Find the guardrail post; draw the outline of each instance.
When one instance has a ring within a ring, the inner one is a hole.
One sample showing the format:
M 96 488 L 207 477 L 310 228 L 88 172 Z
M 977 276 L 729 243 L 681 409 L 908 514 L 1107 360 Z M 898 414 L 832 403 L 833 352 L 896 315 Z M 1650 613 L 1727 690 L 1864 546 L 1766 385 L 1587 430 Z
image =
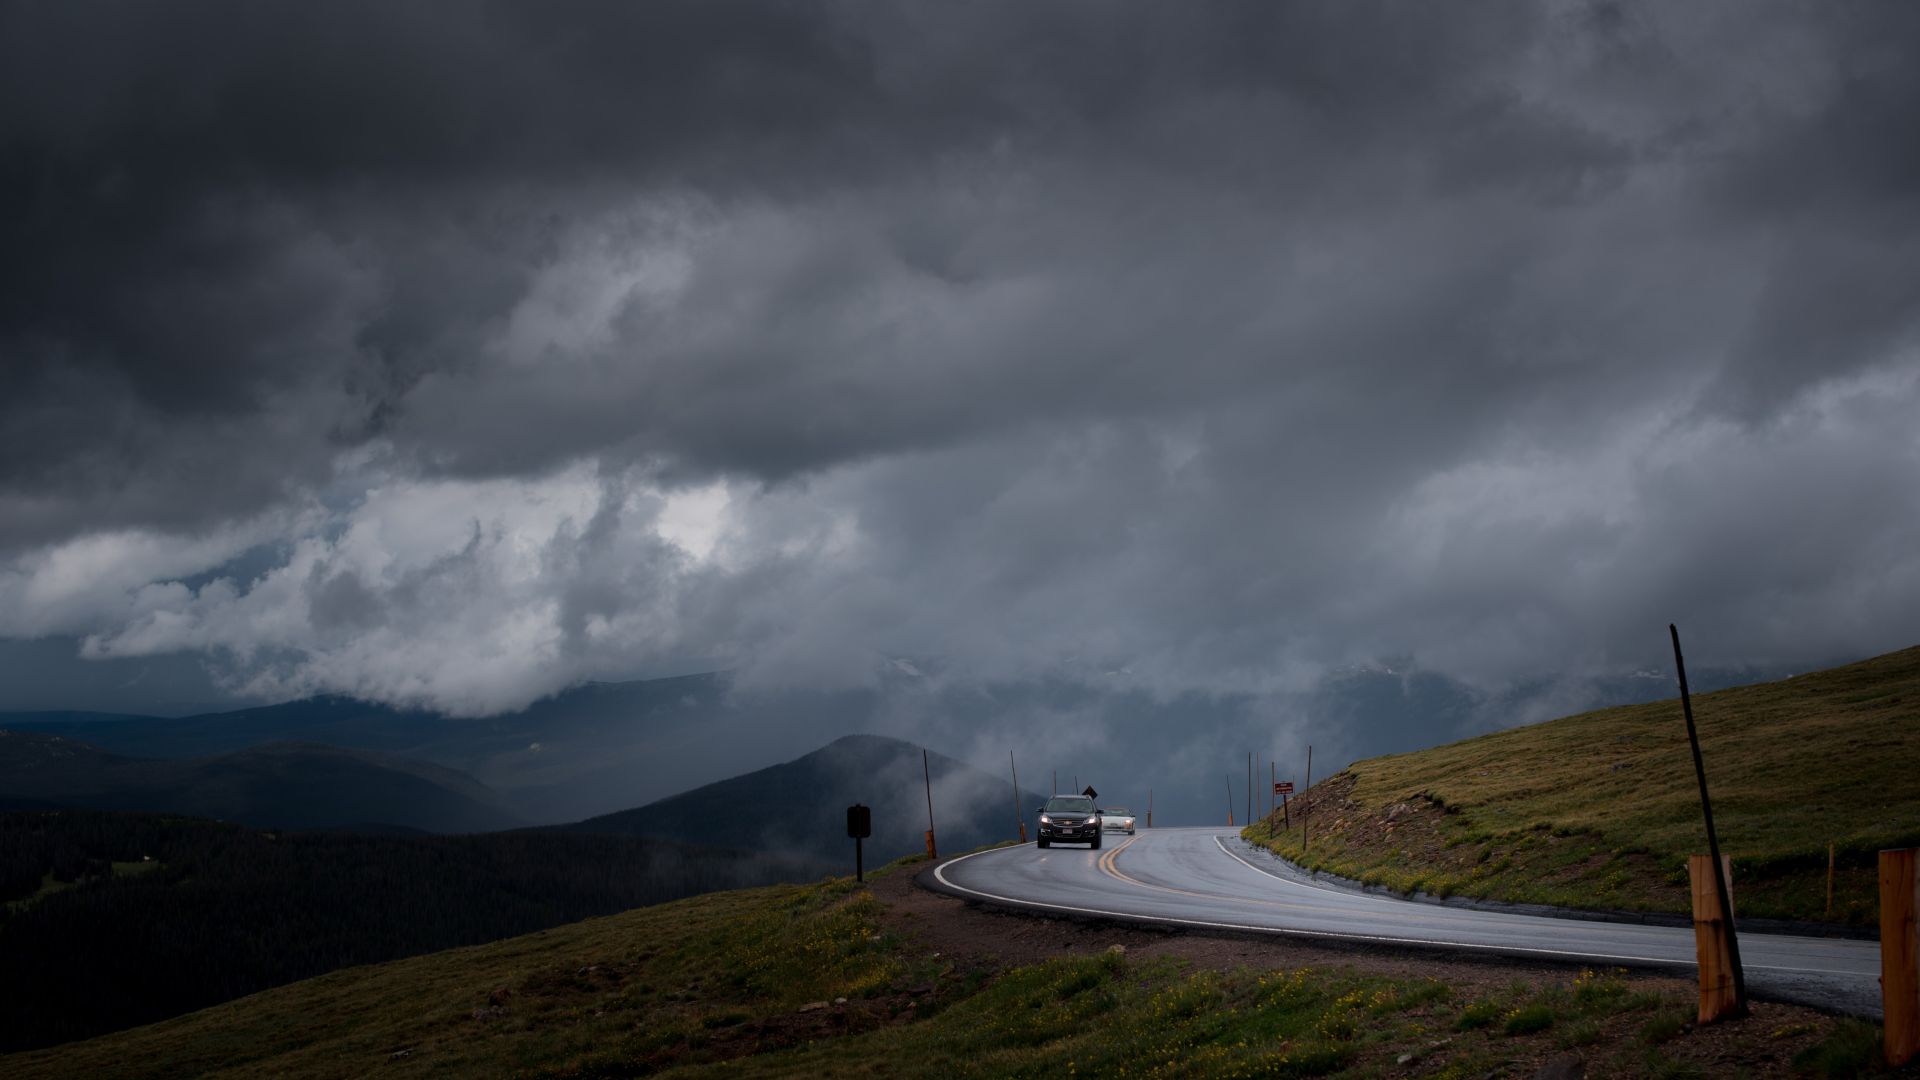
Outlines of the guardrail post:
M 1735 978 L 1731 946 L 1731 912 L 1721 911 L 1711 855 L 1691 855 L 1687 865 L 1691 888 L 1693 920 L 1700 985 L 1698 1022 L 1704 1024 L 1743 1014 Z M 1721 856 L 1727 886 L 1728 904 L 1732 905 L 1731 857 Z
M 1920 906 L 1920 880 L 1916 876 L 1916 856 L 1920 856 L 1920 848 L 1880 850 L 1879 867 L 1883 1009 L 1883 1051 L 1888 1067 L 1897 1068 L 1920 1056 L 1920 938 L 1916 934 L 1916 908 Z

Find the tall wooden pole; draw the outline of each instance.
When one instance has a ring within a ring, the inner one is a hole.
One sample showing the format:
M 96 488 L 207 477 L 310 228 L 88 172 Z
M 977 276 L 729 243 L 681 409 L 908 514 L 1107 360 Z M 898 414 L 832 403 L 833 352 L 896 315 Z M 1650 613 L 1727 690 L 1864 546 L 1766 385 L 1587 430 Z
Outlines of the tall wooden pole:
M 1153 806 L 1153 793 L 1151 787 L 1149 790 L 1149 807 L 1147 815 L 1147 827 L 1152 828 Z
M 1026 833 L 1024 825 L 1024 813 L 1021 803 L 1021 796 L 1017 776 L 1017 766 L 1014 761 L 1014 753 L 1010 751 L 1009 756 L 1013 785 L 1013 796 L 1016 818 L 1017 835 L 1020 843 L 1026 843 Z
M 1235 824 L 1233 814 L 1233 801 L 1231 795 L 1231 776 L 1228 772 L 1226 779 L 1226 792 L 1228 815 L 1228 823 L 1230 827 Z
M 1727 1016 L 1740 1017 L 1748 1015 L 1744 976 L 1739 950 L 1734 913 L 1712 815 L 1706 777 L 1694 719 L 1677 626 L 1670 623 L 1670 632 L 1687 731 L 1697 778 L 1709 846 L 1709 852 L 1718 905 L 1725 922 L 1725 944 L 1732 971 L 1734 1001 Z
M 927 749 L 923 748 L 923 779 L 925 784 L 929 823 L 926 838 L 929 858 L 934 860 L 938 859 L 930 786 L 930 768 Z
M 1268 799 L 1269 807 L 1267 816 L 1269 824 L 1269 832 L 1271 832 L 1271 818 L 1274 814 L 1277 784 L 1277 765 L 1271 758 L 1269 762 L 1270 770 L 1270 781 L 1268 789 Z
M 1252 752 L 1248 751 L 1247 759 L 1246 819 L 1250 827 L 1253 820 L 1253 773 Z

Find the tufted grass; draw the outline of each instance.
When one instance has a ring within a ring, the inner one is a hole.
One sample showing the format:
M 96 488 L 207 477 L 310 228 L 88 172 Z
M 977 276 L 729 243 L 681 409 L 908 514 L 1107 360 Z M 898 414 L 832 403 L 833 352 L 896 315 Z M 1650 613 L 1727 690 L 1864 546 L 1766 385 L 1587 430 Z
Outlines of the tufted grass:
M 1675 700 L 1601 710 L 1487 735 L 1432 749 L 1360 762 L 1318 786 L 1311 846 L 1304 852 L 1300 829 L 1272 830 L 1258 823 L 1246 835 L 1310 866 L 1399 889 L 1586 907 L 1687 912 L 1684 856 L 1707 849 L 1680 703 Z M 1694 706 L 1722 849 L 1735 859 L 1735 904 L 1741 915 L 1871 925 L 1877 920 L 1876 851 L 1920 841 L 1920 647 L 1855 664 L 1695 697 Z M 1837 860 L 1833 911 L 1825 907 L 1828 844 Z M 1395 821 L 1384 820 L 1396 806 L 1413 812 Z

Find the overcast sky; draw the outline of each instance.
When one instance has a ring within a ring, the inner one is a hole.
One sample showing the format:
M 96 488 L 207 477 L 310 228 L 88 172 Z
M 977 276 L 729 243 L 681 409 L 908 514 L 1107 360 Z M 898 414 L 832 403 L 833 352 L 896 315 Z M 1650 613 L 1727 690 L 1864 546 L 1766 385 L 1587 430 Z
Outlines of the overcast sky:
M 81 660 L 203 664 L 221 692 L 278 699 L 325 690 L 479 716 L 591 678 L 726 667 L 759 688 L 862 686 L 902 658 L 957 680 L 1095 677 L 1162 697 L 1307 686 L 1326 670 L 1388 658 L 1477 683 L 1664 665 L 1665 623 L 1678 621 L 1703 663 L 1868 655 L 1920 642 L 1920 5 L 1893 3 L 404 4 L 5 3 L 0 24 L 0 637 Z

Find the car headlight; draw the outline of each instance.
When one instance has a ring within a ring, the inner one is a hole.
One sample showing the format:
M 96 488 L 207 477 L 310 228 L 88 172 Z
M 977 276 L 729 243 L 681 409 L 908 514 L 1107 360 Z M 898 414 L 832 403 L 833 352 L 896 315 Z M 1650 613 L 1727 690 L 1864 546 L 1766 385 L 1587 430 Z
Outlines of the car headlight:
M 1044 824 L 1052 823 L 1052 819 L 1046 813 L 1039 816 L 1039 821 Z

